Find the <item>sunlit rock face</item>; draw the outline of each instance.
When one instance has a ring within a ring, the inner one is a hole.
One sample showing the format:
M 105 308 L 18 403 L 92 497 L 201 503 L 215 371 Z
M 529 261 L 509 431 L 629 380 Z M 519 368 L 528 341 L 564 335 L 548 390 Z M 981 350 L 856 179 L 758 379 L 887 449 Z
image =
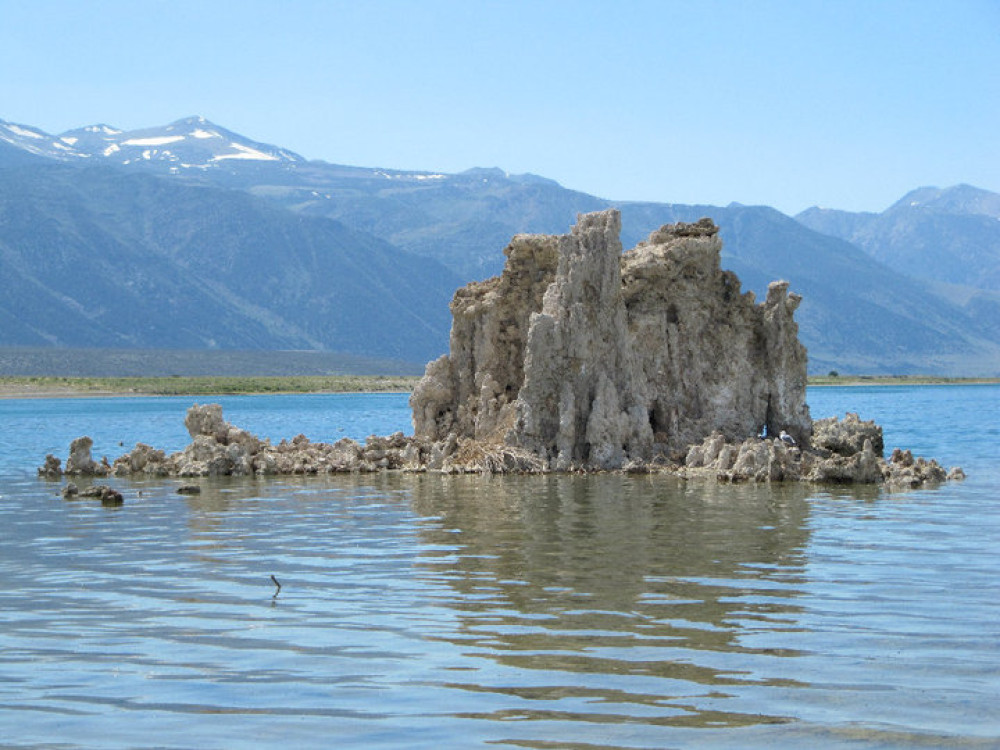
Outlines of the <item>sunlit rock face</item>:
M 431 363 L 411 399 L 416 435 L 444 445 L 446 454 L 468 441 L 510 448 L 538 457 L 550 470 L 609 469 L 673 454 L 717 431 L 732 440 L 785 430 L 801 443 L 807 443 L 812 427 L 805 401 L 806 357 L 793 316 L 801 298 L 788 292 L 786 282 L 771 283 L 766 300 L 758 305 L 752 292 L 741 293 L 738 277 L 720 269 L 721 240 L 712 221 L 664 226 L 624 255 L 620 242 L 620 213 L 610 210 L 581 216 L 569 234 L 558 236 L 517 235 L 505 251 L 508 260 L 501 276 L 460 289 L 452 302 L 453 323 L 450 354 Z

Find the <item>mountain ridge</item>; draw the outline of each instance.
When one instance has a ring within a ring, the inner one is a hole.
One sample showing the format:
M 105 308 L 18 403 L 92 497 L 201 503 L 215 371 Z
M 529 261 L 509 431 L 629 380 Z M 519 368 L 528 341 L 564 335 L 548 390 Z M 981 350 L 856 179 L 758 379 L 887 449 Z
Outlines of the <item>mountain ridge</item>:
M 562 188 L 556 181 L 535 175 L 511 175 L 499 168 L 474 168 L 455 174 L 357 167 L 307 160 L 286 149 L 253 141 L 199 117 L 188 117 L 162 127 L 128 131 L 94 125 L 58 136 L 78 140 L 49 148 L 56 155 L 44 157 L 39 146 L 57 138 L 32 128 L 0 122 L 0 164 L 17 158 L 18 142 L 34 148 L 19 150 L 35 159 L 72 165 L 104 163 L 122 175 L 147 173 L 172 183 L 247 194 L 261 201 L 254 210 L 244 209 L 236 223 L 253 224 L 263 205 L 300 220 L 331 220 L 362 237 L 381 240 L 385 253 L 404 253 L 451 269 L 453 286 L 500 272 L 503 248 L 516 233 L 565 233 L 577 214 L 616 206 L 623 212 L 622 244 L 630 248 L 664 223 L 712 216 L 722 228 L 724 265 L 738 273 L 745 287 L 761 294 L 770 280 L 786 277 L 806 299 L 797 316 L 815 373 L 833 369 L 863 373 L 995 374 L 1000 368 L 1000 328 L 989 319 L 1000 304 L 989 292 L 900 273 L 899 263 L 887 263 L 843 234 L 858 232 L 882 215 L 810 210 L 794 218 L 768 207 L 732 203 L 725 207 L 612 201 Z M 949 216 L 957 197 L 947 189 L 921 188 L 908 194 L 928 216 Z M 252 306 L 259 303 L 257 322 L 276 312 L 264 286 L 236 293 L 227 286 L 216 295 L 237 294 L 252 322 Z M 978 220 L 988 221 L 994 194 L 965 185 L 965 200 L 978 200 Z M 380 293 L 392 297 L 394 284 L 357 268 L 356 274 Z M 447 291 L 424 288 L 423 303 L 446 309 L 453 287 Z M 286 236 L 269 235 L 276 253 L 296 255 Z M 304 345 L 323 345 L 315 337 L 319 321 L 313 321 Z M 395 333 L 368 329 L 368 345 Z M 309 284 L 289 276 L 281 286 L 290 290 Z M 822 231 L 808 224 L 817 214 L 827 222 Z M 907 216 L 906 196 L 897 203 L 897 213 Z M 87 148 L 89 156 L 72 155 L 66 148 Z M 447 333 L 440 334 L 438 349 L 447 348 Z M 115 215 L 115 207 L 106 205 L 102 213 Z M 95 136 L 85 144 L 80 130 Z M 167 232 L 177 244 L 186 238 Z M 347 326 L 347 317 L 330 323 Z M 354 308 L 355 319 L 366 311 Z
M 927 281 L 962 285 L 987 292 L 1000 292 L 1000 194 L 961 184 L 947 188 L 923 187 L 911 191 L 881 213 L 856 213 L 811 207 L 797 215 L 796 220 L 816 231 L 843 239 L 860 247 L 873 257 L 911 277 Z

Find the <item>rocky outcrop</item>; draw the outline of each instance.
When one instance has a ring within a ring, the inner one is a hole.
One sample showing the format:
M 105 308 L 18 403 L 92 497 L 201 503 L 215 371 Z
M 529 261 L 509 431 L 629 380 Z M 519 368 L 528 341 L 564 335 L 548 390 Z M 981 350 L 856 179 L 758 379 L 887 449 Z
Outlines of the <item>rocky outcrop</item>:
M 91 449 L 94 441 L 88 436 L 82 436 L 72 441 L 64 470 L 62 466 L 61 460 L 51 454 L 47 455 L 44 465 L 38 469 L 38 474 L 43 477 L 52 478 L 58 477 L 64 474 L 72 476 L 106 476 L 111 473 L 112 468 L 105 457 L 100 463 L 92 460 Z
M 884 454 L 883 429 L 873 421 L 862 421 L 856 413 L 848 412 L 842 422 L 837 417 L 818 420 L 813 423 L 813 432 L 811 440 L 812 447 L 844 456 L 851 456 L 862 451 L 866 442 L 870 442 L 873 451 L 881 458 Z
M 134 449 L 114 461 L 109 471 L 116 476 L 175 476 L 179 477 L 281 475 L 377 471 L 383 469 L 415 468 L 423 464 L 419 442 L 400 433 L 386 437 L 372 436 L 362 445 L 350 439 L 343 439 L 332 444 L 311 441 L 302 434 L 274 445 L 224 421 L 221 406 L 217 404 L 195 405 L 186 412 L 185 423 L 192 441 L 184 450 L 169 455 L 140 442 Z
M 469 440 L 445 450 L 422 439 L 397 432 L 389 436 L 369 436 L 363 445 L 351 439 L 342 439 L 333 444 L 311 441 L 302 434 L 274 445 L 230 424 L 223 419 L 221 406 L 217 404 L 194 405 L 188 410 L 185 420 L 192 442 L 183 450 L 169 455 L 142 443 L 114 461 L 108 472 L 121 477 L 156 476 L 195 477 L 204 476 L 252 476 L 320 474 L 393 470 L 459 472 L 538 472 L 543 468 L 537 458 L 520 449 L 489 446 Z M 50 455 L 38 474 L 52 478 L 60 477 L 59 460 Z
M 751 438 L 737 443 L 730 442 L 720 433 L 715 433 L 696 445 L 691 446 L 678 473 L 688 478 L 709 477 L 728 482 L 761 481 L 803 481 L 828 484 L 861 483 L 871 484 L 879 483 L 898 488 L 912 488 L 941 483 L 949 479 L 964 479 L 964 473 L 959 467 L 949 471 L 933 460 L 914 458 L 911 452 L 895 449 L 887 461 L 883 456 L 882 428 L 872 422 L 861 421 L 857 414 L 848 413 L 843 421 L 833 418 L 815 421 L 812 445 L 802 447 L 790 444 L 780 439 Z
M 50 454 L 37 472 L 41 477 L 55 479 L 64 475 L 138 477 L 167 477 L 282 475 L 380 471 L 384 469 L 421 468 L 426 465 L 431 454 L 426 443 L 398 432 L 388 437 L 372 436 L 362 445 L 348 438 L 332 444 L 311 441 L 302 434 L 274 445 L 226 422 L 219 404 L 194 405 L 186 412 L 185 423 L 192 441 L 184 450 L 169 454 L 141 442 L 111 464 L 105 459 L 98 463 L 90 459 L 91 438 L 83 437 L 73 441 L 64 471 L 59 458 Z
M 450 354 L 430 363 L 411 399 L 416 435 L 446 449 L 469 441 L 527 451 L 551 470 L 612 469 L 676 452 L 716 431 L 732 441 L 784 429 L 803 444 L 811 437 L 811 423 L 805 401 L 806 351 L 798 340 L 793 314 L 801 298 L 788 292 L 787 282 L 773 282 L 763 303 L 757 304 L 752 292 L 741 293 L 738 277 L 720 269 L 721 240 L 712 221 L 664 226 L 628 253 L 621 253 L 619 212 L 610 210 L 582 216 L 569 234 L 561 236 L 516 236 L 505 251 L 507 262 L 502 276 L 462 288 L 454 297 Z

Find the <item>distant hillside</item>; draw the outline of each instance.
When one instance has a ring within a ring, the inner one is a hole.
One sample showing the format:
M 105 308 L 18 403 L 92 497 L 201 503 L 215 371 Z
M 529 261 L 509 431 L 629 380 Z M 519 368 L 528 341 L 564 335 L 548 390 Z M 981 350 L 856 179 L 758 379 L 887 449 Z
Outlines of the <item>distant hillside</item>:
M 371 233 L 411 252 L 433 258 L 448 266 L 465 279 L 481 279 L 500 273 L 504 262 L 503 249 L 514 235 L 520 233 L 564 233 L 575 223 L 577 214 L 607 209 L 612 202 L 563 188 L 557 183 L 530 175 L 509 175 L 498 169 L 473 169 L 454 175 L 429 176 L 422 179 L 411 176 L 337 179 L 313 196 L 305 197 L 301 188 L 254 185 L 247 188 L 255 194 L 265 196 L 303 213 L 331 217 L 359 230 Z
M 173 177 L 183 181 L 247 191 L 302 214 L 336 219 L 352 229 L 377 236 L 399 248 L 443 262 L 465 280 L 498 274 L 504 262 L 500 252 L 515 232 L 562 232 L 574 222 L 577 213 L 602 210 L 609 202 L 562 188 L 557 182 L 533 175 L 510 175 L 499 169 L 474 168 L 457 175 L 344 166 L 309 160 L 278 146 L 260 143 L 199 117 L 188 117 L 165 126 L 126 131 L 104 124 L 88 126 L 54 136 L 29 126 L 0 121 L 0 144 L 9 144 L 39 156 L 72 164 L 93 163 L 118 166 L 125 170 Z
M 1000 195 L 966 185 L 946 189 L 922 188 L 912 191 L 882 213 L 852 213 L 812 207 L 795 217 L 798 221 L 816 231 L 843 239 L 859 246 L 875 258 L 912 277 L 1000 292 Z
M 417 257 L 331 220 L 298 216 L 240 192 L 195 186 L 109 167 L 70 166 L 49 163 L 0 169 L 0 346 L 18 346 L 274 349 L 319 349 L 424 362 L 445 350 L 450 317 L 444 303 L 460 280 L 432 260 Z

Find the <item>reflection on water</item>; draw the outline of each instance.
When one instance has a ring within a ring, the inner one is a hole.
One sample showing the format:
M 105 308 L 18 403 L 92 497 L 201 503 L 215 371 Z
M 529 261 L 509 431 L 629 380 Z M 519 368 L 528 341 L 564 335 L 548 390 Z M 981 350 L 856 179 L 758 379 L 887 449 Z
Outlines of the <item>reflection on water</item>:
M 424 555 L 420 567 L 455 590 L 459 629 L 448 638 L 468 652 L 504 667 L 502 683 L 485 683 L 480 669 L 472 682 L 453 681 L 449 686 L 471 691 L 490 691 L 536 702 L 514 709 L 505 706 L 477 717 L 497 719 L 525 718 L 596 722 L 622 721 L 683 726 L 731 726 L 783 720 L 757 712 L 742 714 L 726 708 L 734 686 L 793 685 L 769 674 L 768 661 L 797 655 L 779 647 L 750 647 L 741 642 L 745 631 L 761 629 L 773 632 L 795 627 L 797 586 L 801 581 L 808 509 L 804 487 L 765 488 L 750 486 L 687 485 L 670 479 L 605 475 L 502 479 L 463 476 L 444 483 L 433 477 L 418 478 L 414 488 L 415 510 L 440 522 L 423 528 L 422 537 L 441 551 Z

